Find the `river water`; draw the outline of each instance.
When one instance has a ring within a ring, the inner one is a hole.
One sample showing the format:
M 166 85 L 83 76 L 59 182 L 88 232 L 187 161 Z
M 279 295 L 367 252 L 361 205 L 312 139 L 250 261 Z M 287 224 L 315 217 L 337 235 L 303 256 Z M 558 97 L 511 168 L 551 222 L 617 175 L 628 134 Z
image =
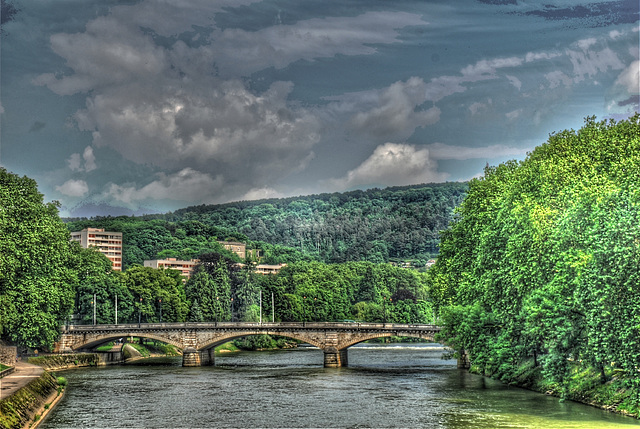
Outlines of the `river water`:
M 321 427 L 363 428 L 374 427 L 429 428 L 556 428 L 627 428 L 640 426 L 639 421 L 568 401 L 561 403 L 558 399 L 516 388 L 457 369 L 455 360 L 441 360 L 443 349 L 435 344 L 363 344 L 349 348 L 349 368 L 323 369 L 323 353 L 314 347 L 270 352 L 240 352 L 217 357 L 215 367 L 181 368 L 181 358 L 149 359 L 126 365 L 72 370 L 63 373 L 69 383 L 65 396 L 39 428 L 167 428 L 262 427 L 296 428 Z

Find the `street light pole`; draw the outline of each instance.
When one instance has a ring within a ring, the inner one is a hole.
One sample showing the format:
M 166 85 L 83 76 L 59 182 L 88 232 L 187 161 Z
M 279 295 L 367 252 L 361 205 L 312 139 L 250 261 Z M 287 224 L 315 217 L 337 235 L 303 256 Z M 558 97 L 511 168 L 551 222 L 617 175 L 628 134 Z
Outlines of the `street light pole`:
M 386 297 L 383 296 L 383 324 L 386 325 Z
M 139 307 L 139 317 L 138 326 L 140 329 L 141 325 L 141 307 L 143 298 L 141 296 L 139 299 L 140 304 Z
M 159 299 L 160 309 L 160 323 L 162 323 L 162 299 Z
M 259 294 L 259 304 L 260 314 L 259 323 L 262 324 L 262 293 L 260 289 Z
M 115 323 L 117 326 L 118 322 L 118 297 L 116 293 L 115 298 Z
M 93 305 L 93 325 L 96 325 L 96 295 L 94 292 Z
M 272 291 L 272 323 L 276 322 L 275 321 L 275 315 L 274 298 L 274 294 Z

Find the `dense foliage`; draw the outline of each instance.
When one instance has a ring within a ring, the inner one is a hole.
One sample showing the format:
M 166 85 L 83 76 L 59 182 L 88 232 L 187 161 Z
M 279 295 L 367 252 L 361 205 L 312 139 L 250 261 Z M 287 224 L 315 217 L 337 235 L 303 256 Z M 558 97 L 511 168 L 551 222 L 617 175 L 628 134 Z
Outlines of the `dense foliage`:
M 579 364 L 596 368 L 604 383 L 614 375 L 625 377 L 628 386 L 640 392 L 640 285 L 640 115 L 621 122 L 587 120 L 583 129 L 552 134 L 547 143 L 537 148 L 521 163 L 510 162 L 486 169 L 484 177 L 471 181 L 467 197 L 457 211 L 457 218 L 443 235 L 438 263 L 430 272 L 433 284 L 432 294 L 440 308 L 441 320 L 445 327 L 444 338 L 459 350 L 467 349 L 476 367 L 509 381 L 515 379 L 519 364 L 528 360 L 535 366 L 540 365 L 543 376 L 564 388 L 573 366 Z
M 277 274 L 265 275 L 257 274 L 246 268 L 240 268 L 229 260 L 220 255 L 212 254 L 205 257 L 185 286 L 187 300 L 190 304 L 189 321 L 259 321 L 262 308 L 262 320 L 289 321 L 341 321 L 346 319 L 373 322 L 426 323 L 433 321 L 433 310 L 428 298 L 426 274 L 399 268 L 386 264 L 375 264 L 368 262 L 353 262 L 338 264 L 326 264 L 319 262 L 299 262 L 288 265 Z
M 454 209 L 464 197 L 467 187 L 465 183 L 446 183 L 317 195 L 302 197 L 239 202 L 230 204 L 189 207 L 169 214 L 137 217 L 106 217 L 70 220 L 67 227 L 73 232 L 88 227 L 96 227 L 123 232 L 125 267 L 142 264 L 143 260 L 167 257 L 191 259 L 208 252 L 222 253 L 216 240 L 250 241 L 252 246 L 263 250 L 263 262 L 275 264 L 304 260 L 318 260 L 326 262 L 340 262 L 366 260 L 379 263 L 397 259 L 429 259 L 438 253 L 439 231 L 447 227 Z
M 74 287 L 77 277 L 73 268 L 74 254 L 69 242 L 69 233 L 58 216 L 57 207 L 54 203 L 43 204 L 43 195 L 38 192 L 35 181 L 26 177 L 20 177 L 0 167 L 0 335 L 13 341 L 30 346 L 39 346 L 43 344 L 51 344 L 57 339 L 59 326 L 73 307 Z
M 50 349 L 60 332 L 60 326 L 71 323 L 114 323 L 206 321 L 256 321 L 260 319 L 283 321 L 337 321 L 346 319 L 416 323 L 432 321 L 433 312 L 428 296 L 426 274 L 387 265 L 364 262 L 329 264 L 316 261 L 299 250 L 276 244 L 256 242 L 269 259 L 291 262 L 276 275 L 261 275 L 252 271 L 250 259 L 241 267 L 238 257 L 222 248 L 217 240 L 247 240 L 246 236 L 229 229 L 190 219 L 102 218 L 97 225 L 95 220 L 77 220 L 65 226 L 58 216 L 56 203 L 45 204 L 33 180 L 0 170 L 0 292 L 0 336 L 23 347 Z M 123 232 L 125 239 L 124 250 L 129 263 L 125 272 L 114 271 L 109 260 L 95 249 L 84 249 L 70 239 L 68 229 L 79 230 L 89 225 Z M 154 257 L 198 257 L 201 262 L 187 283 L 177 271 L 152 269 L 140 265 L 143 259 Z M 395 196 L 405 198 L 406 189 Z

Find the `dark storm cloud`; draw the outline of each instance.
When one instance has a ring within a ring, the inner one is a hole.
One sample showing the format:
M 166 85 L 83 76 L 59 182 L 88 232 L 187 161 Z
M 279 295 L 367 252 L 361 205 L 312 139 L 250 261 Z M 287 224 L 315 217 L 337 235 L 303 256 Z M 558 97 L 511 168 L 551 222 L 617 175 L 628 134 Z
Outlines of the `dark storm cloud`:
M 599 27 L 608 25 L 623 24 L 630 24 L 638 21 L 639 17 L 640 3 L 636 0 L 621 0 L 615 2 L 599 3 L 595 3 L 584 5 L 579 5 L 572 7 L 559 7 L 552 5 L 545 5 L 544 9 L 526 12 L 525 15 L 538 16 L 548 20 L 580 20 L 580 25 L 583 26 Z
M 478 0 L 478 2 L 486 4 L 495 5 L 515 5 L 517 4 L 517 0 Z
M 1 27 L 6 23 L 13 20 L 20 10 L 20 9 L 16 7 L 12 4 L 5 0 L 1 0 L 0 5 L 0 32 L 2 31 Z
M 31 132 L 36 132 L 41 130 L 46 127 L 46 123 L 38 121 L 35 121 L 32 125 L 29 130 Z

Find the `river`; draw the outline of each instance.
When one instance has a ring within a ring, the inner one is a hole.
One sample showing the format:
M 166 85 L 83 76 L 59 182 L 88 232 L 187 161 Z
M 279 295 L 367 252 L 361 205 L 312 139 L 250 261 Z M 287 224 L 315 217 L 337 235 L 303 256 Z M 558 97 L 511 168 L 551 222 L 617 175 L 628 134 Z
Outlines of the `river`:
M 412 427 L 457 429 L 466 428 L 555 428 L 627 428 L 640 426 L 638 421 L 587 406 L 504 385 L 496 381 L 457 370 L 455 360 L 441 360 L 443 350 L 438 344 L 363 344 L 349 348 L 349 368 L 323 369 L 323 353 L 314 347 L 268 352 L 240 352 L 217 357 L 215 367 L 182 368 L 180 358 L 149 359 L 126 365 L 72 370 L 62 373 L 69 380 L 66 395 L 39 428 L 147 428 L 277 427 L 284 428 L 323 427 L 359 428 L 376 427 Z

